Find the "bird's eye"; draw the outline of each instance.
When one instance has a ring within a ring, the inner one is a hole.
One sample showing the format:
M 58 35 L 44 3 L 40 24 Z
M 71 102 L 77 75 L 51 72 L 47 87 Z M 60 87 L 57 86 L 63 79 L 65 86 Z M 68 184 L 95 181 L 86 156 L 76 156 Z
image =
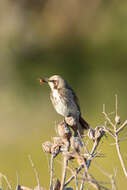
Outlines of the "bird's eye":
M 57 88 L 58 86 L 58 81 L 57 80 L 53 80 L 54 88 L 58 89 Z
M 54 85 L 57 86 L 57 80 L 53 80 Z
M 56 89 L 58 85 L 58 80 L 51 80 L 48 82 L 52 82 L 54 85 L 55 90 Z
M 50 80 L 50 82 L 56 83 L 58 81 L 54 80 Z
M 57 81 L 55 80 L 49 80 L 49 82 L 51 82 L 55 83 Z

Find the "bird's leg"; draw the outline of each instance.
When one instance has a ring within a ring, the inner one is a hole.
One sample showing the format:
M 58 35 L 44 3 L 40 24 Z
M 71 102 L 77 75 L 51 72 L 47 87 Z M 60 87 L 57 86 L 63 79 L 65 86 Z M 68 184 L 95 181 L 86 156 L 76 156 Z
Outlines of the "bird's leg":
M 74 137 L 77 137 L 78 135 L 77 128 L 78 130 L 77 122 L 78 124 L 77 118 L 76 118 L 72 115 L 70 115 L 66 117 L 65 116 L 64 120 L 69 126 L 70 127 L 73 129 L 74 133 Z
M 75 126 L 77 122 L 75 117 L 71 115 L 66 117 L 64 118 L 66 119 L 64 119 L 66 123 L 70 126 Z
M 74 131 L 74 137 L 77 137 L 78 135 L 78 131 L 76 131 L 78 130 Z

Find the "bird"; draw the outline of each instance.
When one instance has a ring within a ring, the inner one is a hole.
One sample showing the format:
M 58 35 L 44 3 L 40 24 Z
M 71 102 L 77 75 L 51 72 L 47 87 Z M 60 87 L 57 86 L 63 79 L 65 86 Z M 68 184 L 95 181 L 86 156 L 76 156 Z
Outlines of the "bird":
M 74 137 L 75 136 L 79 136 L 78 135 L 79 132 L 81 136 L 83 134 L 84 130 L 86 130 L 90 128 L 90 126 L 83 118 L 81 114 L 79 103 L 78 99 L 74 91 L 69 85 L 66 80 L 65 80 L 59 75 L 54 75 L 48 78 L 44 78 L 40 77 L 40 85 L 44 84 L 42 83 L 46 83 L 50 86 L 51 90 L 50 94 L 50 98 L 55 109 L 57 113 L 61 115 L 65 118 L 64 121 L 67 122 L 71 123 L 71 121 L 73 121 L 71 126 L 75 133 Z

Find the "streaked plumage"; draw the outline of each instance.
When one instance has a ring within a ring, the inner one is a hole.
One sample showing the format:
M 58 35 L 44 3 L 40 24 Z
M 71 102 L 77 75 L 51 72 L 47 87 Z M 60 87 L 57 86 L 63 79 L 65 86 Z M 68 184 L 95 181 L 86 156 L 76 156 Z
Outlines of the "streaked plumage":
M 51 89 L 50 97 L 53 105 L 56 111 L 61 115 L 65 117 L 69 117 L 71 116 L 75 118 L 80 124 L 83 130 L 84 129 L 88 129 L 89 127 L 88 123 L 81 117 L 80 107 L 79 106 L 78 99 L 74 91 L 73 90 L 68 84 L 62 77 L 58 75 L 54 75 L 48 79 L 42 79 L 43 81 L 48 83 Z

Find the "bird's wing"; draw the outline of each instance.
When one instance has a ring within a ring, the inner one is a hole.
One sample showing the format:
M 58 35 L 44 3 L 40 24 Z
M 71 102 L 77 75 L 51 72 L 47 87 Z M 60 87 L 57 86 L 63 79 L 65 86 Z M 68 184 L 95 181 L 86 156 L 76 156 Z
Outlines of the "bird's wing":
M 76 105 L 78 109 L 79 113 L 80 111 L 79 101 L 75 93 L 72 88 L 68 86 L 68 88 L 61 89 L 63 88 L 59 89 L 60 93 L 63 97 L 65 97 L 67 103 L 69 104 L 70 102 L 70 100 L 74 100 L 73 101 Z

